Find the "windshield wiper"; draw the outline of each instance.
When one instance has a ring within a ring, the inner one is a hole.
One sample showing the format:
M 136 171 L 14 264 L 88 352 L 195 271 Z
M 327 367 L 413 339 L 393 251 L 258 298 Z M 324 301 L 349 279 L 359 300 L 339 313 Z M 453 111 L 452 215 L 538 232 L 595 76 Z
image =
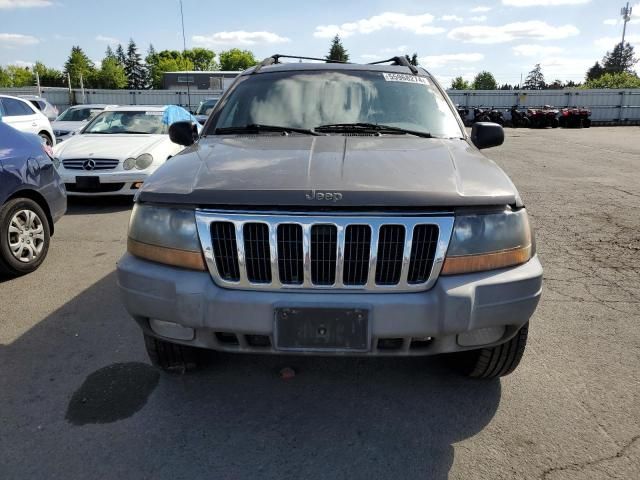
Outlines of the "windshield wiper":
M 431 134 L 427 132 L 416 131 L 388 125 L 381 124 L 358 122 L 360 123 L 345 123 L 329 124 L 318 126 L 313 130 L 320 132 L 333 132 L 356 131 L 374 131 L 378 133 L 389 133 L 408 134 L 426 138 L 433 138 Z
M 310 129 L 291 127 L 273 125 L 255 124 L 250 124 L 243 126 L 236 126 L 216 128 L 215 130 L 215 134 L 253 133 L 257 133 L 262 131 L 267 132 L 282 132 L 286 133 L 291 132 L 312 135 L 320 135 L 320 134 Z

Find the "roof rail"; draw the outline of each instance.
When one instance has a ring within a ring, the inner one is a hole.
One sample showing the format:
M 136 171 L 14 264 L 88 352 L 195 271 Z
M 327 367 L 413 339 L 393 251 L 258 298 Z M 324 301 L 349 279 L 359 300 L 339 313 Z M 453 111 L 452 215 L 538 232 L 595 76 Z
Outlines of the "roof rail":
M 347 64 L 352 62 L 347 62 L 335 60 L 330 60 L 326 58 L 321 58 L 301 56 L 290 55 L 280 54 L 275 54 L 271 56 L 266 58 L 256 66 L 252 73 L 254 74 L 260 71 L 263 67 L 275 64 L 279 64 L 281 58 L 297 59 L 304 60 L 311 60 L 324 62 L 329 63 L 336 63 Z
M 368 63 L 371 65 L 382 64 L 392 62 L 393 65 L 398 65 L 408 67 L 414 75 L 418 75 L 419 72 L 416 66 L 410 63 L 410 61 L 404 56 L 397 56 L 384 60 Z

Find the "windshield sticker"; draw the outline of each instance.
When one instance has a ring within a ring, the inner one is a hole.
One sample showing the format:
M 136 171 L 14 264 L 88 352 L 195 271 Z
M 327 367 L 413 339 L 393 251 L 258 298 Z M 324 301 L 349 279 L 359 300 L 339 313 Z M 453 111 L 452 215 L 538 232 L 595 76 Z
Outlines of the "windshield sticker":
M 383 73 L 383 78 L 384 76 L 385 81 L 391 81 L 411 83 L 429 85 L 428 80 L 424 77 L 419 76 L 415 75 L 404 74 L 390 73 Z
M 146 111 L 145 113 L 146 115 L 155 116 L 161 116 L 165 113 L 161 111 Z

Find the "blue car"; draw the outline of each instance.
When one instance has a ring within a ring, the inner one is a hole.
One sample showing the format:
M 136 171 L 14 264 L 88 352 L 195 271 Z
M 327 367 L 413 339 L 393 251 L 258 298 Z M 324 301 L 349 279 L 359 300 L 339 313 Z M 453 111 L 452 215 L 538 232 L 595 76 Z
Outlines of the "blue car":
M 12 275 L 22 275 L 36 270 L 43 262 L 48 252 L 50 239 L 54 232 L 54 223 L 66 213 L 67 201 L 65 188 L 52 162 L 52 152 L 37 135 L 23 133 L 4 123 L 0 119 L 0 273 Z

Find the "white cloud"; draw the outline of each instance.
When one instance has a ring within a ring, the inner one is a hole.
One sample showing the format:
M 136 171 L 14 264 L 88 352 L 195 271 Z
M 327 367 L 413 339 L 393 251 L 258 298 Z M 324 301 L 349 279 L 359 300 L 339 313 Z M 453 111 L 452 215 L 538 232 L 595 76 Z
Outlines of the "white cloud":
M 390 48 L 384 48 L 379 52 L 386 54 L 406 54 L 409 47 L 406 45 L 399 45 L 401 46 Z
M 621 36 L 617 36 L 613 37 L 601 37 L 594 41 L 594 44 L 603 51 L 611 51 L 621 40 Z M 625 42 L 631 43 L 636 49 L 640 48 L 640 34 L 627 34 L 625 37 Z
M 440 20 L 445 21 L 451 21 L 461 23 L 463 20 L 463 18 L 456 15 L 444 15 L 440 17 Z
M 487 16 L 486 15 L 483 15 L 479 16 L 471 16 L 469 20 L 473 22 L 484 22 L 487 20 Z
M 40 42 L 37 38 L 30 35 L 17 34 L 7 33 L 0 33 L 0 47 L 11 48 L 16 47 L 20 47 L 38 44 Z
M 11 65 L 15 65 L 15 66 L 23 68 L 27 67 L 28 68 L 32 68 L 35 64 L 34 62 L 19 60 L 17 60 L 11 63 Z
M 533 21 L 517 22 L 508 24 L 501 26 L 491 26 L 477 25 L 457 27 L 451 30 L 448 34 L 448 38 L 468 43 L 489 44 L 504 43 L 519 39 L 530 40 L 545 40 L 562 39 L 579 34 L 579 31 L 575 26 L 571 25 L 553 26 L 541 21 L 531 20 Z
M 103 42 L 108 44 L 113 45 L 120 43 L 120 42 L 117 38 L 101 35 L 97 35 L 95 38 L 96 41 Z
M 420 57 L 419 61 L 421 65 L 425 66 L 425 68 L 437 68 L 449 64 L 454 63 L 454 64 L 478 62 L 484 60 L 484 55 L 480 53 L 459 53 L 457 54 L 448 54 Z
M 0 9 L 12 9 L 21 8 L 44 7 L 50 6 L 54 3 L 49 0 L 0 0 Z
M 602 22 L 606 25 L 616 25 L 619 23 L 618 19 L 606 19 Z
M 271 32 L 263 31 L 248 32 L 246 31 L 224 31 L 215 33 L 208 35 L 196 35 L 192 36 L 192 41 L 198 46 L 209 47 L 219 45 L 234 45 L 247 46 L 259 44 L 271 44 L 286 43 L 290 41 L 290 38 L 283 37 Z
M 431 25 L 435 17 L 430 14 L 410 15 L 393 12 L 386 12 L 367 18 L 341 24 L 342 25 L 321 25 L 317 26 L 313 35 L 317 38 L 331 38 L 337 34 L 344 38 L 357 34 L 367 34 L 386 29 L 392 29 L 406 31 L 416 34 L 429 35 L 443 33 L 445 29 Z
M 479 6 L 471 9 L 471 12 L 474 13 L 485 13 L 493 9 L 491 8 L 493 7 L 483 6 Z
M 523 44 L 512 47 L 512 51 L 516 56 L 537 57 L 556 54 L 562 52 L 564 48 L 553 46 L 547 46 L 531 44 Z
M 536 6 L 538 7 L 545 6 L 578 5 L 588 3 L 592 0 L 502 0 L 503 5 L 519 7 L 525 7 Z
M 582 80 L 586 71 L 594 64 L 594 58 L 580 58 L 570 57 L 550 56 L 539 61 L 544 75 L 547 82 L 551 82 L 556 79 L 566 80 L 570 79 L 575 80 Z

